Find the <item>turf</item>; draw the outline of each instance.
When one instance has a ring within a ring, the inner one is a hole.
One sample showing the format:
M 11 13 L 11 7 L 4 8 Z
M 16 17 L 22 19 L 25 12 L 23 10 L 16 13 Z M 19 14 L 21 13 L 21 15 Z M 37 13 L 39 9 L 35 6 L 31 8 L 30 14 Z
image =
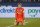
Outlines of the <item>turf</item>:
M 14 22 L 15 18 L 0 18 L 0 27 L 9 27 L 7 26 L 12 27 L 40 27 L 40 18 L 25 18 L 25 22 L 27 22 L 29 22 L 25 24 L 27 25 L 24 26 L 20 24 L 21 25 L 15 26 L 10 26 L 14 24 Z

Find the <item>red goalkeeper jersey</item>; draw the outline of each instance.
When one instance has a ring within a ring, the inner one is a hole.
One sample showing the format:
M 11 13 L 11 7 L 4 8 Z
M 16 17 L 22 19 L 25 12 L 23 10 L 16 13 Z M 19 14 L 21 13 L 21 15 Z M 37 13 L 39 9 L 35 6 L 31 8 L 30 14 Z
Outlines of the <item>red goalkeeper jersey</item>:
M 21 9 L 17 8 L 15 10 L 15 17 L 18 18 L 24 18 L 24 8 L 19 8 Z

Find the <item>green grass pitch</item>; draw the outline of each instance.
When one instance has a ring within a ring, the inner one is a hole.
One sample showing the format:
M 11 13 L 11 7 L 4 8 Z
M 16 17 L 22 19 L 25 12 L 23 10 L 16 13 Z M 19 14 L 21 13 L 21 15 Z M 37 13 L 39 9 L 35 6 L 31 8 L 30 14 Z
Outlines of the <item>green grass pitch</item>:
M 14 23 L 15 18 L 0 18 L 0 27 L 40 27 L 40 18 L 25 18 L 25 22 L 27 22 L 29 22 L 25 24 L 27 25 L 24 26 L 20 24 L 21 25 L 15 26 L 13 25 Z

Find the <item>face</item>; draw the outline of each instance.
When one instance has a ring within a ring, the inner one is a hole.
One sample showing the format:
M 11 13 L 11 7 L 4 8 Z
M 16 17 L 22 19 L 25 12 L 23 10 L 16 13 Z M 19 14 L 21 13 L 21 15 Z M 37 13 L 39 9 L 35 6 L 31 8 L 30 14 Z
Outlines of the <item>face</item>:
M 18 8 L 21 8 L 23 6 L 19 5 L 18 4 Z

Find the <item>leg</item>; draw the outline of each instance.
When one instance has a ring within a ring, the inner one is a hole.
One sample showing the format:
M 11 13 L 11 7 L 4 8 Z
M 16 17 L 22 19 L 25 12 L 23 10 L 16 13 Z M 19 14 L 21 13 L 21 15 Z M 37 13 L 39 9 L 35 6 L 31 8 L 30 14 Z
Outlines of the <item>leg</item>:
M 21 25 L 22 24 L 25 22 L 21 21 Z
M 19 21 L 17 19 L 15 23 L 14 21 L 14 25 L 19 25 Z
M 21 21 L 22 25 L 27 25 L 22 21 Z
M 18 26 L 19 24 L 19 22 L 15 22 L 17 23 Z

